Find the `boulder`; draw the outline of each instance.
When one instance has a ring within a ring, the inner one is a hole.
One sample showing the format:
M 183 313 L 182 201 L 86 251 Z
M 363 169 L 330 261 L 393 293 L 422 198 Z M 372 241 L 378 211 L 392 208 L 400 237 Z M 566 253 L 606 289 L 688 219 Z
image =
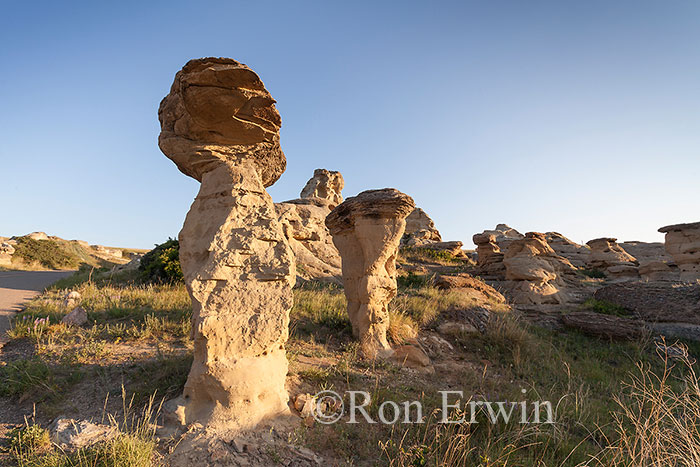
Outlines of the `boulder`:
M 52 441 L 62 449 L 71 451 L 87 447 L 110 439 L 117 435 L 118 431 L 116 427 L 93 423 L 86 420 L 76 420 L 63 417 L 57 417 L 49 427 L 49 431 Z
M 162 101 L 158 113 L 161 126 L 159 146 L 183 173 L 201 182 L 199 191 L 187 215 L 179 237 L 181 267 L 193 307 L 192 325 L 194 359 L 182 396 L 166 405 L 170 420 L 186 425 L 197 424 L 243 431 L 271 417 L 289 413 L 285 380 L 288 366 L 285 350 L 295 274 L 294 258 L 280 224 L 274 204 L 265 187 L 272 185 L 285 170 L 286 160 L 279 143 L 280 116 L 269 93 L 258 76 L 247 66 L 229 58 L 203 58 L 189 61 L 176 75 L 169 94 Z
M 49 239 L 48 235 L 44 232 L 33 232 L 25 236 L 35 240 L 49 240 Z
M 294 254 L 297 267 L 297 275 L 305 279 L 339 282 L 341 275 L 341 260 L 340 255 L 325 224 L 325 218 L 330 213 L 332 202 L 319 198 L 307 198 L 292 200 L 275 204 L 276 211 L 284 234 Z
M 572 241 L 558 232 L 547 232 L 545 235 L 548 245 L 559 255 L 567 259 L 571 264 L 577 268 L 585 268 L 587 259 L 589 254 L 589 250 L 586 246 L 578 244 Z
M 400 365 L 408 368 L 419 369 L 430 366 L 431 362 L 430 358 L 426 354 L 419 346 L 407 344 L 397 347 L 391 357 L 393 361 Z
M 529 232 L 522 238 L 511 243 L 503 258 L 506 271 L 505 277 L 507 282 L 503 284 L 509 292 L 515 304 L 560 304 L 574 301 L 574 297 L 566 290 L 569 285 L 566 280 L 573 284 L 577 269 L 567 259 L 556 254 L 547 242 L 545 233 Z
M 79 306 L 71 311 L 62 318 L 61 322 L 66 325 L 69 326 L 79 327 L 87 323 L 88 319 L 86 310 Z
M 355 337 L 359 339 L 362 351 L 366 357 L 389 356 L 392 352 L 386 336 L 389 323 L 388 304 L 397 292 L 395 260 L 398 254 L 398 247 L 405 228 L 405 218 L 415 207 L 412 198 L 394 189 L 367 190 L 354 197 L 347 199 L 329 214 L 325 222 L 341 255 L 343 284 L 348 304 L 347 309 Z
M 309 198 L 319 198 L 329 202 L 331 209 L 344 201 L 341 193 L 344 186 L 344 181 L 342 175 L 337 171 L 331 171 L 324 169 L 316 169 L 311 180 L 310 178 L 300 193 L 300 198 L 304 199 Z
M 688 282 L 694 282 L 700 280 L 700 222 L 691 223 L 671 225 L 660 228 L 658 232 L 665 233 L 665 250 L 673 259 L 680 271 L 680 280 Z
M 639 278 L 638 269 L 639 264 L 635 258 L 629 254 L 617 244 L 617 239 L 613 238 L 601 238 L 592 240 L 586 243 L 590 248 L 589 255 L 587 261 L 587 267 L 605 272 L 609 279 L 616 281 L 635 280 Z

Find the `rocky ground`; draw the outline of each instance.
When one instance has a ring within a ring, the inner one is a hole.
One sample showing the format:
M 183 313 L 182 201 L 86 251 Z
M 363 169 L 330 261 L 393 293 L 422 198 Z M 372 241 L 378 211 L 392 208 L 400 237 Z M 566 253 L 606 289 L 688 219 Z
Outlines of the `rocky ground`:
M 549 325 L 543 311 L 530 315 L 476 276 L 477 267 L 471 258 L 407 246 L 399 257 L 399 294 L 391 303 L 390 341 L 395 348 L 407 343 L 422 349 L 429 360 L 372 361 L 361 358 L 345 312 L 345 298 L 341 287 L 328 281 L 301 280 L 295 289 L 287 354 L 290 364 L 287 383 L 292 415 L 272 429 L 227 437 L 220 434 L 213 439 L 194 425 L 188 433 L 176 436 L 156 426 L 138 431 L 124 424 L 124 419 L 139 417 L 153 394 L 157 403 L 180 394 L 191 364 L 192 343 L 189 337 L 190 300 L 182 285 L 144 285 L 128 272 L 90 278 L 85 274 L 64 281 L 31 302 L 14 322 L 9 342 L 0 352 L 0 408 L 3 444 L 7 449 L 16 437 L 12 430 L 27 424 L 50 428 L 60 417 L 109 425 L 110 415 L 124 434 L 109 443 L 140 447 L 135 451 L 155 464 L 190 465 L 192 461 L 213 465 L 422 465 L 423 459 L 429 465 L 579 465 L 604 451 L 616 434 L 610 413 L 620 409 L 610 395 L 624 393 L 624 385 L 640 361 L 658 370 L 663 367 L 653 335 L 646 333 L 614 338 L 590 336 L 562 323 L 562 315 L 591 312 L 606 318 L 619 316 L 599 303 L 556 305 Z M 334 425 L 317 424 L 304 413 L 304 399 L 326 388 L 336 391 L 361 390 L 371 393 L 370 415 L 376 419 L 381 401 L 422 401 L 428 423 L 422 425 L 349 423 L 346 417 Z M 539 426 L 512 424 L 442 425 L 435 422 L 441 402 L 439 391 L 462 390 L 466 398 L 491 401 L 550 400 L 556 405 L 556 424 Z M 87 323 L 71 327 L 60 322 L 76 305 L 87 310 Z M 691 355 L 700 355 L 700 346 L 688 340 Z M 5 451 L 3 460 L 11 464 L 13 455 Z M 67 299 L 68 292 L 77 292 L 80 298 Z M 149 422 L 163 424 L 162 418 L 150 417 Z

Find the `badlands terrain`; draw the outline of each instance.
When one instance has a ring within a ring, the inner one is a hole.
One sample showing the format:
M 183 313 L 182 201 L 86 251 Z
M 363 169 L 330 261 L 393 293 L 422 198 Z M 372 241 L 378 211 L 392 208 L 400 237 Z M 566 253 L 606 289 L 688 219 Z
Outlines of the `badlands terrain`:
M 280 117 L 269 93 L 256 73 L 233 59 L 209 58 L 189 61 L 177 75 L 159 110 L 161 151 L 184 173 L 202 183 L 177 240 L 171 239 L 147 253 L 67 241 L 40 234 L 2 240 L 0 254 L 7 269 L 79 269 L 28 302 L 11 318 L 0 353 L 0 462 L 24 466 L 91 465 L 458 465 L 475 466 L 696 465 L 700 456 L 697 425 L 699 387 L 693 368 L 700 349 L 700 222 L 658 227 L 665 243 L 619 242 L 611 236 L 577 244 L 558 232 L 520 232 L 504 224 L 472 235 L 476 250 L 465 249 L 463 241 L 443 238 L 432 220 L 409 195 L 393 188 L 372 189 L 344 199 L 341 173 L 318 168 L 296 199 L 275 203 L 266 191 L 283 173 L 287 163 L 279 141 Z M 467 402 L 515 404 L 548 401 L 553 412 L 546 422 L 497 419 L 482 409 L 470 424 L 462 420 Z M 367 418 L 352 424 L 347 411 L 333 424 L 320 423 L 318 416 L 339 413 L 339 403 L 314 398 L 320 391 L 335 391 L 347 406 L 350 390 L 368 393 Z M 418 401 L 424 410 L 422 423 L 378 423 L 387 402 Z M 461 405 L 446 408 L 441 391 L 460 391 Z

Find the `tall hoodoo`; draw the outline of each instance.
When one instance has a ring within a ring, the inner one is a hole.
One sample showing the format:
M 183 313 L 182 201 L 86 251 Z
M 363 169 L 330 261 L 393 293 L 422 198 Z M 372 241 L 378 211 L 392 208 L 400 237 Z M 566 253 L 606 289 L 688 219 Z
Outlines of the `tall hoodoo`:
M 326 169 L 315 169 L 314 173 L 312 178 L 308 180 L 300 194 L 300 198 L 320 198 L 329 202 L 332 208 L 343 202 L 342 191 L 344 184 L 344 180 L 340 172 L 336 171 L 330 171 Z
M 347 309 L 355 337 L 359 339 L 363 353 L 368 357 L 389 356 L 392 352 L 386 336 L 389 323 L 388 304 L 397 292 L 395 261 L 398 253 L 398 247 L 406 225 L 405 217 L 415 208 L 413 199 L 397 190 L 389 188 L 385 189 L 364 191 L 355 197 L 348 198 L 327 216 L 326 223 L 333 237 L 333 241 L 340 253 L 342 261 L 342 271 L 345 294 L 348 302 Z
M 161 102 L 159 113 L 161 128 L 159 145 L 164 154 L 175 162 L 182 172 L 200 181 L 201 185 L 180 233 L 180 256 L 185 282 L 193 303 L 192 331 L 194 342 L 194 360 L 183 393 L 173 408 L 181 423 L 199 422 L 206 425 L 224 425 L 231 428 L 249 428 L 266 418 L 287 412 L 288 396 L 284 387 L 287 368 L 285 350 L 294 279 L 294 260 L 280 226 L 273 201 L 264 188 L 273 184 L 285 170 L 286 161 L 279 144 L 280 118 L 272 98 L 257 75 L 245 65 L 228 58 L 204 58 L 190 61 L 177 73 L 169 94 Z
M 658 232 L 665 233 L 665 250 L 670 254 L 680 270 L 680 278 L 682 281 L 693 282 L 700 280 L 700 222 L 690 223 L 671 225 L 660 228 Z

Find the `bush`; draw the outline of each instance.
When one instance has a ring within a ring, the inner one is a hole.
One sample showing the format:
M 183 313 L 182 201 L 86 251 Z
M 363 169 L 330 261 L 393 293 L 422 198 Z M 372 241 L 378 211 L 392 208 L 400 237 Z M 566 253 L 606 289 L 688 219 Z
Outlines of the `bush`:
M 599 300 L 591 298 L 587 300 L 584 304 L 585 308 L 600 314 L 611 315 L 621 317 L 632 315 L 630 311 L 620 305 L 607 301 L 603 300 Z
M 583 275 L 590 278 L 599 279 L 603 279 L 607 278 L 605 272 L 599 269 L 584 269 L 580 271 Z
M 68 269 L 77 268 L 81 261 L 78 257 L 66 251 L 63 247 L 53 240 L 35 240 L 29 237 L 21 237 L 17 239 L 13 260 L 19 260 L 27 264 L 37 264 L 44 267 L 52 269 Z
M 144 255 L 141 261 L 139 268 L 142 280 L 147 282 L 164 283 L 174 283 L 183 281 L 183 275 L 179 258 L 179 242 L 175 239 L 169 238 L 166 242 L 156 245 L 154 249 Z

